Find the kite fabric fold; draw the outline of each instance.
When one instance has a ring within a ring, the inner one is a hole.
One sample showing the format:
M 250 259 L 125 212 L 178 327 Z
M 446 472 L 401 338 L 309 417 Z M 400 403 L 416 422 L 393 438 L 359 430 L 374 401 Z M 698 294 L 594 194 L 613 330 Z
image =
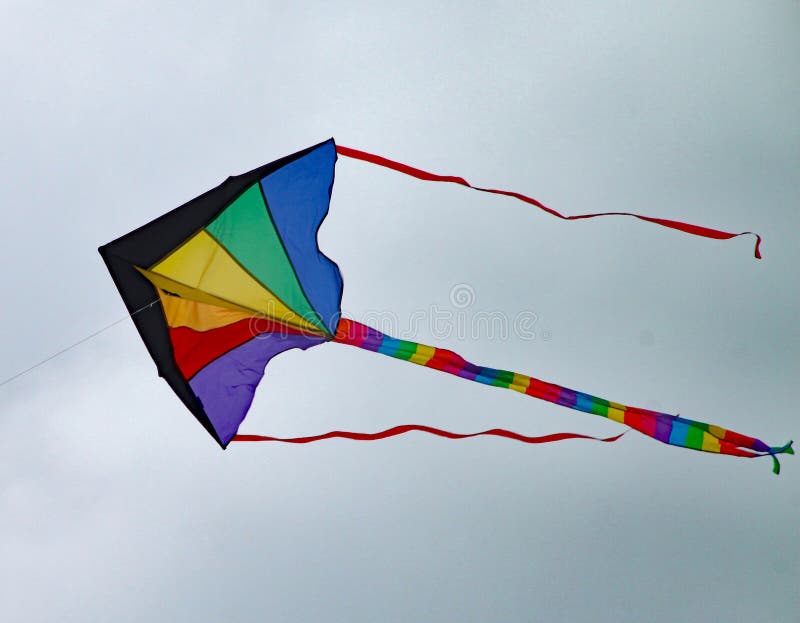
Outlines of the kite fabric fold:
M 666 414 L 632 408 L 515 373 L 476 366 L 450 351 L 394 339 L 360 323 L 341 318 L 342 279 L 338 266 L 318 248 L 317 233 L 329 209 L 337 153 L 387 166 L 421 178 L 470 185 L 463 179 L 438 176 L 349 148 L 337 147 L 331 139 L 229 179 L 218 186 L 99 249 L 112 278 L 159 373 L 194 416 L 224 449 L 232 441 L 266 441 L 305 443 L 333 438 L 373 441 L 417 431 L 454 439 L 493 435 L 527 443 L 544 443 L 569 439 L 593 439 L 610 443 L 621 436 L 599 439 L 573 433 L 531 437 L 497 428 L 475 433 L 455 433 L 419 424 L 405 424 L 376 433 L 335 431 L 315 436 L 287 438 L 237 434 L 270 361 L 279 354 L 292 349 L 303 350 L 326 343 L 340 343 L 360 347 L 489 385 L 504 387 L 567 407 L 607 417 L 670 445 L 741 457 L 772 456 L 778 470 L 777 454 L 792 454 L 791 442 L 784 447 L 771 447 L 761 441 L 718 427 Z M 736 235 L 662 220 L 638 217 L 694 234 L 722 238 Z M 523 195 L 487 189 L 477 190 L 514 196 L 567 219 L 548 208 Z
M 627 426 L 666 444 L 707 452 L 750 458 L 770 455 L 773 460 L 773 471 L 778 474 L 781 466 L 775 456 L 782 453 L 793 454 L 791 442 L 781 447 L 771 447 L 762 441 L 721 427 L 668 414 L 624 405 L 514 372 L 478 366 L 467 361 L 453 351 L 393 338 L 369 326 L 344 318 L 340 321 L 334 340 L 339 343 L 350 345 L 413 363 L 487 385 L 505 388 L 565 407 L 602 416 Z

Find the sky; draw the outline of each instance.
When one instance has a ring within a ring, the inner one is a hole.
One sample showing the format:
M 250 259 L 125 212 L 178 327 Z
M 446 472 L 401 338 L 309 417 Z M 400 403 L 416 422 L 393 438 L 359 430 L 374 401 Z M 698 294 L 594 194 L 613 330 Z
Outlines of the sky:
M 628 211 L 764 236 L 763 261 L 754 260 L 752 236 L 722 242 L 697 238 L 624 217 L 566 223 L 513 200 L 420 181 L 357 161 L 340 158 L 329 216 L 319 234 L 320 246 L 343 270 L 345 315 L 457 352 L 478 364 L 515 370 L 607 398 L 714 423 L 779 444 L 798 435 L 796 388 L 799 376 L 800 156 L 800 4 L 796 2 L 408 2 L 397 4 L 334 2 L 41 2 L 0 1 L 0 183 L 2 290 L 0 380 L 118 320 L 127 313 L 95 249 L 234 175 L 328 138 L 436 172 L 532 195 L 564 213 Z M 532 447 L 493 437 L 453 442 L 416 433 L 374 444 L 335 440 L 304 446 L 247 444 L 221 451 L 159 378 L 130 321 L 126 320 L 0 389 L 0 601 L 3 621 L 394 621 L 746 622 L 797 623 L 800 602 L 800 464 L 788 456 L 777 479 L 767 459 L 747 460 L 671 448 L 633 432 L 612 445 L 578 441 Z M 330 345 L 283 354 L 271 363 L 241 432 L 293 437 L 336 429 L 372 431 L 411 422 L 466 432 L 501 427 L 533 435 L 566 431 L 610 437 L 624 429 L 612 422 L 347 347 Z M 528 330 L 488 335 L 483 329 L 442 331 L 425 321 L 441 311 L 473 328 L 477 317 L 528 318 Z

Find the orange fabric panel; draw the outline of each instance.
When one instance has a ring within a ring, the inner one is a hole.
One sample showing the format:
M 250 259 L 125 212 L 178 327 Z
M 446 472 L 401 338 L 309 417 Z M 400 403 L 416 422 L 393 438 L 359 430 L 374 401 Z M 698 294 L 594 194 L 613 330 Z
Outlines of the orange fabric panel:
M 229 309 L 205 303 L 189 300 L 176 296 L 169 295 L 160 290 L 159 291 L 162 306 L 168 326 L 173 328 L 186 327 L 202 332 L 226 326 L 242 320 L 257 317 L 253 313 Z

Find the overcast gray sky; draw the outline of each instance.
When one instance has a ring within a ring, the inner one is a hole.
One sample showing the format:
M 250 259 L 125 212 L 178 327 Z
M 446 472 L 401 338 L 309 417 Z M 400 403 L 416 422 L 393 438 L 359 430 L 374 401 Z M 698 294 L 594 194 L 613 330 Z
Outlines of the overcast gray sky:
M 329 137 L 427 169 L 533 195 L 565 213 L 623 210 L 764 235 L 764 261 L 752 259 L 753 239 L 713 242 L 619 217 L 566 224 L 516 201 L 428 183 L 341 158 L 330 214 L 319 235 L 323 250 L 340 264 L 345 280 L 344 313 L 356 319 L 394 313 L 401 331 L 417 311 L 452 310 L 451 289 L 465 283 L 476 297 L 463 313 L 535 314 L 534 339 L 435 334 L 422 324 L 414 338 L 453 348 L 476 363 L 520 371 L 621 402 L 674 412 L 781 443 L 798 434 L 800 210 L 800 5 L 797 1 L 637 2 L 406 2 L 401 4 L 321 2 L 48 3 L 0 2 L 0 182 L 2 290 L 0 379 L 8 376 L 124 315 L 124 308 L 95 248 L 236 174 Z M 800 605 L 800 463 L 787 457 L 781 477 L 772 477 L 768 460 L 748 461 L 669 448 L 635 433 L 612 445 L 576 441 L 535 447 L 487 437 L 454 443 L 417 434 L 369 445 L 337 440 L 303 447 L 234 446 L 222 453 L 161 380 L 128 321 L 0 389 L 0 617 L 5 621 L 342 621 L 797 622 Z M 420 423 L 467 432 L 499 426 L 531 434 L 568 431 L 611 436 L 620 425 L 334 344 L 281 356 L 271 363 L 242 432 L 297 436 L 339 429 L 374 431 L 402 423 Z

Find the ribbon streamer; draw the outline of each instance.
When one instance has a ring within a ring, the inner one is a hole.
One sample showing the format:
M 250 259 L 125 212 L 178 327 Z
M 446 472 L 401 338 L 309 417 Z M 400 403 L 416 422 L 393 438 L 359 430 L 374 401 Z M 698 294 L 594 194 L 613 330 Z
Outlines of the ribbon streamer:
M 646 216 L 628 212 L 609 212 L 575 215 L 564 215 L 533 198 L 516 192 L 474 186 L 462 177 L 439 175 L 420 169 L 371 153 L 340 145 L 336 145 L 337 153 L 343 156 L 360 160 L 388 168 L 425 181 L 456 183 L 477 191 L 508 196 L 535 206 L 556 217 L 565 220 L 576 220 L 592 218 L 603 216 L 628 216 L 694 235 L 713 239 L 726 240 L 745 235 L 753 235 L 756 239 L 754 254 L 757 259 L 763 258 L 760 251 L 761 239 L 759 234 L 752 232 L 733 233 L 674 220 Z

